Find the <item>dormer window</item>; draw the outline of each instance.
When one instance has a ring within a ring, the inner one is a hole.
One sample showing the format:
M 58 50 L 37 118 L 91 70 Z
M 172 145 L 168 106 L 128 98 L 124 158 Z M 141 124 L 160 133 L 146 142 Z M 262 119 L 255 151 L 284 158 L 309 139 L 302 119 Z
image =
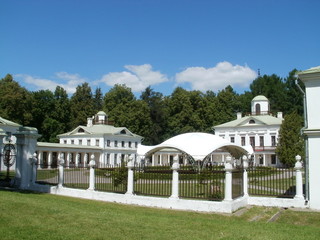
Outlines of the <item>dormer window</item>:
M 255 124 L 255 122 L 252 118 L 249 122 L 249 124 Z
M 85 132 L 83 128 L 79 128 L 78 131 L 78 133 L 84 133 Z
M 120 133 L 122 134 L 126 134 L 126 132 L 123 128 L 123 131 L 122 129 Z

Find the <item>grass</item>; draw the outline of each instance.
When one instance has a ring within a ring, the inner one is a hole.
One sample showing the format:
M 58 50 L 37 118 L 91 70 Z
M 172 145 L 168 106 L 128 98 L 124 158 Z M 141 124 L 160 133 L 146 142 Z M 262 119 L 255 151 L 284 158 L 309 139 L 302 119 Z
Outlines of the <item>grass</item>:
M 2 240 L 21 239 L 136 239 L 193 239 L 253 239 L 257 240 L 264 239 L 319 239 L 320 233 L 320 213 L 284 211 L 276 222 L 267 223 L 267 220 L 279 210 L 275 208 L 263 208 L 253 207 L 240 217 L 215 214 L 205 214 L 199 213 L 148 208 L 86 200 L 52 195 L 26 192 L 13 192 L 0 190 L 0 235 Z M 256 222 L 250 222 L 255 215 L 262 215 Z

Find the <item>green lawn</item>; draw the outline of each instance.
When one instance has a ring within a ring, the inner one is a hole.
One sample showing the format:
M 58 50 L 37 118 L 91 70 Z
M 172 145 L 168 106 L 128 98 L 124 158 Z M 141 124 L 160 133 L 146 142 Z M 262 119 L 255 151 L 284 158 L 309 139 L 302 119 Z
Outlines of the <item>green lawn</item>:
M 112 239 L 193 239 L 264 239 L 319 239 L 320 233 L 320 213 L 284 211 L 276 222 L 266 223 L 269 218 L 279 210 L 275 208 L 261 208 L 255 207 L 250 209 L 240 217 L 233 215 L 206 214 L 190 212 L 158 209 L 124 205 L 57 196 L 47 194 L 31 193 L 27 192 L 23 193 L 0 190 L 0 235 L 2 240 L 13 239 Z M 258 221 L 250 221 L 259 215 Z

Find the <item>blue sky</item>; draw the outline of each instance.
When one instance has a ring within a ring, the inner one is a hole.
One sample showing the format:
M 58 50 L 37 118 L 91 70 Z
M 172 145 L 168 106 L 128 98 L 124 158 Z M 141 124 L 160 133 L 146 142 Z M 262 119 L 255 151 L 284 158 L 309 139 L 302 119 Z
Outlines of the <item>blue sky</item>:
M 316 0 L 264 0 L 221 1 L 213 0 L 66 0 L 0 0 L 0 77 L 4 77 L 8 73 L 14 75 L 15 80 L 30 90 L 48 89 L 54 90 L 57 85 L 62 85 L 71 95 L 75 90 L 76 86 L 86 81 L 92 88 L 101 87 L 105 94 L 115 83 L 128 85 L 138 96 L 149 84 L 155 90 L 167 95 L 171 94 L 175 87 L 181 86 L 188 90 L 210 90 L 217 92 L 229 84 L 239 93 L 248 90 L 250 83 L 256 78 L 258 69 L 264 74 L 275 74 L 285 78 L 293 68 L 303 70 L 320 65 L 320 44 L 319 17 L 320 1 Z

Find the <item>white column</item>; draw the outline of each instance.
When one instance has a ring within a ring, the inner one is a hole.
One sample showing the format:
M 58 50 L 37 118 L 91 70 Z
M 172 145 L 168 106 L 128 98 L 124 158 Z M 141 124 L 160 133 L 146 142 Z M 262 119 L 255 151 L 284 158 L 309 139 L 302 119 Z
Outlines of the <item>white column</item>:
M 31 184 L 35 184 L 36 180 L 37 168 L 37 161 L 38 163 L 37 156 L 37 155 L 38 154 L 34 153 L 32 158 L 30 158 L 30 162 L 32 166 L 32 179 Z
M 66 167 L 67 167 L 71 166 L 68 164 L 70 164 L 70 160 L 71 154 L 72 153 L 68 152 L 66 154 L 67 159 L 66 157 Z
M 266 156 L 267 155 L 263 154 L 263 166 L 266 166 Z
M 39 165 L 36 167 L 41 168 L 43 168 L 43 152 L 41 151 L 38 152 L 38 158 L 37 156 L 38 162 L 37 164 Z
M 173 164 L 171 168 L 173 170 L 172 181 L 172 193 L 170 197 L 170 199 L 178 199 L 179 197 L 179 175 L 178 171 L 180 167 L 178 160 L 178 156 L 176 155 L 173 160 Z
M 128 175 L 127 186 L 127 190 L 126 195 L 133 195 L 134 191 L 134 171 L 133 173 L 134 162 L 132 156 L 130 156 L 129 159 L 127 166 L 128 170 Z
M 79 161 L 79 154 L 77 151 L 75 154 L 75 167 L 78 167 Z
M 160 152 L 160 166 L 162 166 L 162 154 Z
M 94 154 L 91 154 L 90 159 L 91 159 L 89 163 L 90 169 L 90 171 L 89 186 L 88 190 L 93 190 L 91 191 L 95 190 L 95 168 L 96 164 Z
M 59 174 L 58 179 L 58 187 L 61 188 L 63 187 L 64 179 L 64 162 L 65 162 L 63 157 L 62 156 L 61 152 L 58 156 L 58 170 Z
M 243 162 L 243 171 L 244 169 L 243 176 L 243 192 L 244 196 L 248 196 L 248 175 L 247 171 L 248 165 L 248 160 L 247 156 L 244 155 L 242 158 Z
M 224 201 L 232 201 L 232 168 L 233 170 L 232 163 L 232 158 L 229 156 L 226 157 L 225 170 L 225 196 Z
M 48 169 L 51 169 L 52 159 L 52 153 L 50 150 L 47 155 L 48 159 L 47 160 L 48 165 Z
M 155 154 L 152 154 L 152 166 L 155 166 Z
M 297 199 L 304 199 L 303 192 L 303 182 L 301 168 L 302 170 L 301 156 L 297 155 L 296 157 L 296 161 L 294 169 L 295 169 L 296 175 L 296 194 L 294 198 Z

